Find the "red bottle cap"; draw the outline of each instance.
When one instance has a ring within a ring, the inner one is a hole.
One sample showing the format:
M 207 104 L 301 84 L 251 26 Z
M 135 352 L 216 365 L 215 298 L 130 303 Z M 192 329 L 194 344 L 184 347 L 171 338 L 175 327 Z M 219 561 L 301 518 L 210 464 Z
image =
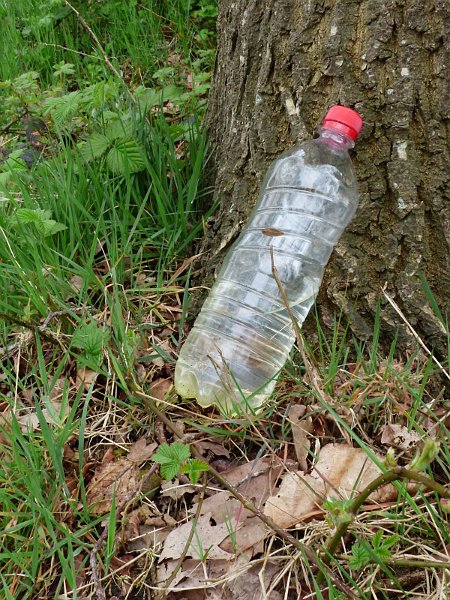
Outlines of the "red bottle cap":
M 357 112 L 347 107 L 336 105 L 330 108 L 323 121 L 322 126 L 335 129 L 344 133 L 355 140 L 361 129 L 363 124 L 363 120 Z

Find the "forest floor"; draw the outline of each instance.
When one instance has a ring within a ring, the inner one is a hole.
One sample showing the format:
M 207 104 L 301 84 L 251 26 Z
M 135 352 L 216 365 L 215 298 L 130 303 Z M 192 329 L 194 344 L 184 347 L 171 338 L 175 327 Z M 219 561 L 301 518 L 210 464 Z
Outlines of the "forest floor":
M 297 344 L 268 404 L 257 415 L 248 408 L 233 418 L 178 398 L 172 385 L 177 352 L 192 324 L 188 308 L 196 289 L 189 283 L 197 245 L 211 212 L 211 191 L 204 186 L 210 162 L 202 123 L 215 57 L 216 0 L 69 1 L 5 0 L 0 3 L 2 34 L 0 41 L 0 296 L 0 597 L 9 600 L 67 599 L 274 600 L 305 598 L 448 598 L 450 586 L 449 398 L 450 336 L 448 360 L 439 362 L 419 342 L 405 355 L 393 344 L 386 354 L 376 318 L 370 343 L 354 339 L 338 314 L 332 332 L 322 330 L 319 311 L 312 311 L 317 333 L 306 341 L 298 331 Z M 430 308 L 449 330 L 424 280 Z

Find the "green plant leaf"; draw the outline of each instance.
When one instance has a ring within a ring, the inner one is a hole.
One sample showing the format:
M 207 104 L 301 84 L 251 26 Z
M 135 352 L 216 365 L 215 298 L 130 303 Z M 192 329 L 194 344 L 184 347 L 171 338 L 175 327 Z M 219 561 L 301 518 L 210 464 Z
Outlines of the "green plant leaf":
M 358 570 L 366 566 L 370 561 L 370 554 L 368 550 L 359 542 L 355 542 L 352 547 L 352 555 L 349 560 L 349 567 L 352 569 Z
M 81 92 L 78 90 L 60 97 L 48 98 L 44 103 L 44 115 L 50 114 L 53 120 L 57 126 L 61 126 L 65 125 L 65 122 L 75 115 L 78 111 L 83 98 Z
M 190 451 L 189 446 L 179 443 L 175 443 L 170 445 L 166 444 L 161 444 L 153 456 L 154 461 L 161 465 L 161 475 L 168 480 L 173 479 L 179 472 L 183 470 L 183 466 L 190 456 Z
M 27 224 L 32 223 L 36 224 L 45 220 L 50 219 L 51 215 L 51 210 L 36 209 L 24 208 L 18 208 L 12 216 L 11 221 L 14 224 Z
M 120 174 L 133 173 L 143 170 L 145 166 L 145 156 L 143 146 L 134 138 L 129 136 L 114 141 L 114 143 L 107 156 L 107 163 L 108 167 L 112 172 Z
M 51 219 L 51 211 L 40 209 L 18 208 L 12 216 L 10 221 L 12 225 L 21 225 L 34 224 L 40 234 L 46 237 L 68 228 L 66 226 Z
M 160 472 L 162 477 L 167 480 L 171 480 L 179 473 L 180 469 L 180 465 L 177 463 L 171 463 L 169 464 L 161 465 Z
M 90 135 L 86 141 L 79 145 L 79 150 L 83 158 L 88 162 L 103 155 L 108 148 L 110 147 L 111 143 L 109 139 L 104 135 L 97 133 Z
M 127 120 L 123 119 L 115 119 L 108 122 L 105 130 L 105 134 L 108 139 L 112 142 L 119 138 L 132 137 L 132 132 L 133 128 L 131 120 Z
M 103 345 L 108 341 L 110 334 L 108 330 L 102 327 L 98 327 L 97 323 L 82 323 L 75 331 L 72 337 L 72 345 L 73 347 L 83 351 L 88 359 L 93 360 L 98 363 L 102 353 Z
M 198 483 L 201 473 L 207 471 L 208 467 L 206 463 L 200 460 L 196 459 L 189 459 L 187 463 L 183 468 L 183 472 L 187 474 L 194 485 Z
M 166 444 L 160 445 L 154 455 L 153 459 L 160 464 L 168 464 L 171 462 L 178 462 L 180 465 L 190 458 L 190 451 L 189 446 L 179 443 L 174 443 L 170 445 Z

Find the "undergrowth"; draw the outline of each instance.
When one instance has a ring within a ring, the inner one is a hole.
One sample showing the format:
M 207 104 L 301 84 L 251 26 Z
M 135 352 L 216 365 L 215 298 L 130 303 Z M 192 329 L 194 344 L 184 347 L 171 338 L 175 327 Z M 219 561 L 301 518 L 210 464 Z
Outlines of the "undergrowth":
M 421 347 L 404 357 L 393 343 L 387 356 L 380 342 L 380 313 L 376 316 L 371 343 L 354 340 L 347 324 L 337 317 L 331 337 L 323 332 L 316 314 L 316 335 L 308 345 L 300 339 L 270 401 L 258 415 L 227 418 L 212 409 L 205 410 L 174 395 L 172 380 L 178 349 L 186 334 L 193 250 L 210 210 L 209 190 L 203 185 L 209 154 L 201 123 L 214 60 L 216 1 L 175 0 L 134 2 L 4 1 L 0 3 L 1 34 L 0 97 L 0 341 L 0 595 L 7 600 L 57 598 L 169 598 L 181 575 L 189 547 L 195 546 L 208 587 L 239 598 L 240 573 L 256 584 L 264 583 L 268 598 L 344 598 L 349 591 L 361 598 L 445 597 L 448 589 L 448 554 L 449 406 L 446 394 L 450 355 L 437 359 Z M 359 506 L 357 488 L 346 497 L 331 488 L 295 526 L 268 525 L 258 546 L 242 548 L 239 526 L 254 508 L 264 519 L 263 503 L 256 507 L 245 498 L 263 463 L 275 471 L 272 487 L 299 469 L 312 474 L 323 449 L 331 444 L 360 449 L 396 489 L 396 497 Z M 202 539 L 202 503 L 215 502 L 225 489 L 240 502 L 221 525 L 227 536 L 232 568 L 211 576 L 216 549 L 211 539 Z M 191 530 L 169 571 L 161 550 L 165 537 L 187 523 Z M 240 467 L 250 469 L 231 491 L 220 474 Z M 422 282 L 431 310 L 449 332 L 424 277 Z

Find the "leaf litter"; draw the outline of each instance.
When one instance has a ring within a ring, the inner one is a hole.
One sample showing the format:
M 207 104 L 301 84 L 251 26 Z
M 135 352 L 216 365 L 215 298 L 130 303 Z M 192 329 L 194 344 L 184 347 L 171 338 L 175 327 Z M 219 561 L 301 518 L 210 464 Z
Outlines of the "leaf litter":
M 98 515 L 103 515 L 110 511 L 114 496 L 117 506 L 135 488 L 141 477 L 140 465 L 150 459 L 157 447 L 156 443 L 147 444 L 145 439 L 141 437 L 130 449 L 126 456 L 115 460 L 112 446 L 105 452 L 101 464 L 97 467 L 91 480 L 86 488 L 86 499 L 92 513 Z
M 189 485 L 178 476 L 170 481 L 154 481 L 151 486 L 151 493 L 144 490 L 139 499 L 124 511 L 116 534 L 115 567 L 120 568 L 124 579 L 122 593 L 116 590 L 117 598 L 124 598 L 142 568 L 143 556 L 153 556 L 153 570 L 146 582 L 163 590 L 168 577 L 177 571 L 165 597 L 174 600 L 185 598 L 212 600 L 280 600 L 284 595 L 286 560 L 274 560 L 269 551 L 275 534 L 228 492 L 208 480 L 204 501 L 200 501 L 200 486 Z M 346 499 L 356 496 L 361 489 L 381 473 L 379 468 L 362 449 L 352 446 L 336 425 L 331 413 L 314 405 L 294 404 L 286 416 L 276 415 L 275 419 L 284 420 L 289 425 L 282 445 L 265 456 L 251 459 L 246 457 L 261 446 L 254 441 L 239 454 L 222 430 L 233 427 L 218 421 L 221 437 L 216 437 L 213 414 L 195 414 L 189 421 L 212 422 L 211 430 L 201 436 L 170 400 L 173 364 L 167 358 L 177 354 L 166 327 L 171 311 L 165 311 L 158 330 L 152 322 L 151 334 L 135 357 L 146 370 L 141 381 L 158 401 L 168 407 L 172 422 L 177 423 L 178 432 L 195 445 L 210 463 L 221 466 L 220 471 L 228 482 L 283 528 L 296 528 L 305 537 L 314 531 L 314 544 L 329 530 L 322 502 L 329 498 Z M 81 477 L 85 477 L 87 502 L 93 514 L 101 517 L 110 512 L 114 496 L 116 506 L 138 485 L 156 448 L 151 422 L 143 411 L 125 410 L 119 419 L 116 407 L 107 418 L 114 422 L 112 433 L 121 444 L 105 442 L 97 444 L 93 456 L 85 452 Z M 359 426 L 358 420 L 370 425 L 367 435 L 375 459 L 381 463 L 386 459 L 380 448 L 391 448 L 402 457 L 409 457 L 421 444 L 421 436 L 407 427 L 403 412 L 411 403 L 406 386 L 393 384 L 382 378 L 365 382 L 363 370 L 356 366 L 352 372 L 340 374 L 337 391 L 351 400 L 336 410 L 350 426 Z M 368 499 L 367 509 L 375 511 L 397 501 L 397 490 L 392 486 L 386 486 Z M 75 388 L 100 390 L 105 384 L 95 371 L 77 369 Z M 382 421 L 376 426 L 370 412 L 364 407 L 386 391 L 390 393 Z M 77 466 L 79 455 L 66 445 L 64 452 L 65 465 Z M 21 400 L 24 409 L 33 410 L 25 393 Z M 430 426 L 438 437 L 437 420 L 429 416 Z M 62 389 L 59 383 L 51 402 L 58 402 Z M 73 475 L 69 490 L 76 496 L 76 481 Z M 89 580 L 89 571 L 83 566 L 83 581 Z M 92 418 L 90 422 L 105 424 L 106 420 Z M 361 386 L 352 388 L 352 377 Z M 170 432 L 165 432 L 168 442 L 173 441 Z M 393 418 L 392 406 L 399 409 Z M 179 564 L 188 545 L 183 562 Z M 154 358 L 155 346 L 159 355 Z M 377 452 L 375 438 L 379 443 Z

